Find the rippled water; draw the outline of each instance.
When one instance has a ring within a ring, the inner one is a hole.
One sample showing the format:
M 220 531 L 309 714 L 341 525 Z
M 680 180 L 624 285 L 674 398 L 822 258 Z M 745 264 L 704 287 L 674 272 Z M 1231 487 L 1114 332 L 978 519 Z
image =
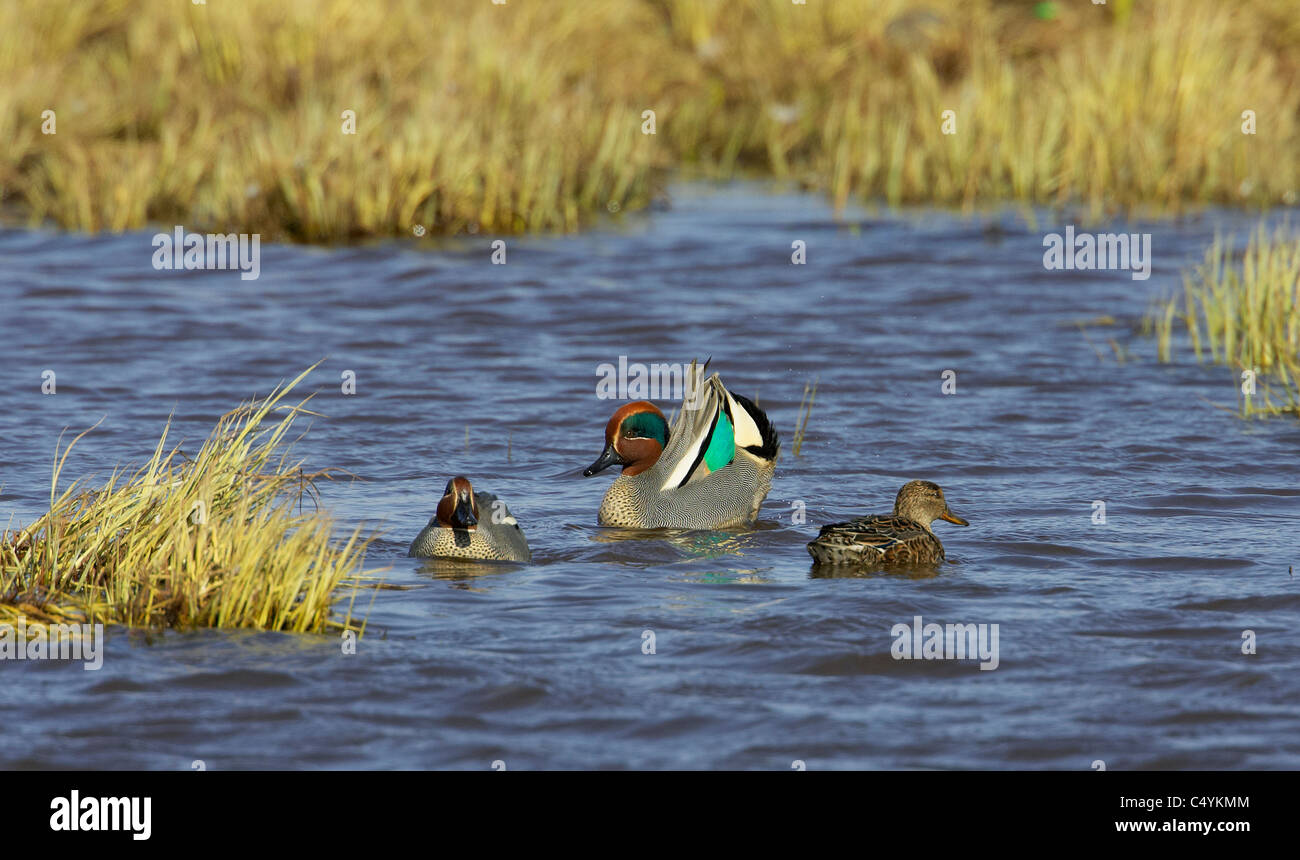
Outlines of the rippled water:
M 964 218 L 930 212 L 832 215 L 820 199 L 754 189 L 681 186 L 670 209 L 576 237 L 507 240 L 507 265 L 490 265 L 490 238 L 319 249 L 263 245 L 260 280 L 243 282 L 235 272 L 157 273 L 150 267 L 152 233 L 95 237 L 11 230 L 0 232 L 0 521 L 29 522 L 41 513 L 57 434 L 105 420 L 70 457 L 68 477 L 147 458 L 169 412 L 194 450 L 220 413 L 328 355 L 309 383 L 323 412 L 298 450 L 314 466 L 342 466 L 365 479 L 322 488 L 342 527 L 364 520 L 385 531 L 367 560 L 407 589 L 379 592 L 357 655 L 343 656 L 336 637 L 212 631 L 150 635 L 112 630 L 100 672 L 65 663 L 0 663 L 0 766 L 96 768 L 317 768 L 641 768 L 918 768 L 1184 768 L 1300 767 L 1300 587 L 1287 569 L 1298 562 L 1297 421 L 1243 422 L 1207 401 L 1233 405 L 1233 372 L 1190 362 L 1161 366 L 1135 324 L 1220 229 L 1246 231 L 1256 219 L 1233 212 L 1153 224 L 1155 271 L 1145 283 L 1120 272 L 1049 272 L 1042 267 L 1042 231 L 1011 215 Z M 619 540 L 593 522 L 610 475 L 583 480 L 615 403 L 596 399 L 597 365 L 625 357 L 645 364 L 709 357 L 730 388 L 758 398 L 784 437 L 775 484 L 754 530 Z M 849 578 L 814 577 L 803 545 L 823 522 L 887 508 L 908 478 L 938 480 L 971 527 L 937 526 L 951 560 L 937 571 Z M 402 556 L 455 473 L 505 497 L 527 532 L 536 564 L 478 575 L 432 570 Z M 891 628 L 918 615 L 928 622 L 999 624 L 1000 666 L 986 672 L 971 661 L 893 660 Z M 801 458 L 790 445 L 804 383 L 820 382 Z M 807 242 L 807 266 L 790 264 L 792 241 Z M 356 371 L 356 396 L 339 393 L 340 373 Z M 57 395 L 41 395 L 43 370 L 57 371 Z M 1242 631 L 1257 633 L 1258 654 L 1242 655 Z M 1118 324 L 1080 330 L 1076 322 L 1104 315 Z M 956 371 L 956 394 L 940 393 L 946 369 Z M 1094 500 L 1106 502 L 1106 524 L 1093 524 Z M 655 654 L 641 653 L 644 630 L 655 632 Z M 796 501 L 806 505 L 807 523 L 791 523 Z

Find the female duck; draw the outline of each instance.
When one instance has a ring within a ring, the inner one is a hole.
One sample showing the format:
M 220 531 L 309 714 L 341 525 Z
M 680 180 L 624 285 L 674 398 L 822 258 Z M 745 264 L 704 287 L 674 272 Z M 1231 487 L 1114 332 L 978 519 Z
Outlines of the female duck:
M 716 529 L 751 524 L 769 490 L 779 449 L 779 436 L 763 411 L 747 398 L 726 391 L 716 372 L 689 394 L 671 430 L 663 413 L 649 401 L 630 402 L 617 410 L 606 426 L 603 454 L 582 474 L 589 477 L 614 464 L 623 468 L 606 493 L 597 515 L 600 525 L 634 528 Z M 697 379 L 693 363 L 688 379 Z
M 527 542 L 517 522 L 503 503 L 490 493 L 475 492 L 468 478 L 458 476 L 449 481 L 433 517 L 412 543 L 408 556 L 499 561 L 528 562 L 532 558 Z
M 927 481 L 911 481 L 901 488 L 896 499 L 893 515 L 871 515 L 823 527 L 816 539 L 806 545 L 816 564 L 842 565 L 915 564 L 937 563 L 945 558 L 944 549 L 930 527 L 935 518 L 965 526 L 969 523 L 948 508 L 943 492 L 938 485 Z

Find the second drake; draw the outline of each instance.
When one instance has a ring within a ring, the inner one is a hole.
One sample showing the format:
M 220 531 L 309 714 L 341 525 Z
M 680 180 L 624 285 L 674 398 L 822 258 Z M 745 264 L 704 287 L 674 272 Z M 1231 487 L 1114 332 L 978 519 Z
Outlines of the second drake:
M 716 372 L 701 383 L 702 388 L 689 392 L 671 429 L 662 411 L 649 401 L 635 401 L 620 407 L 606 424 L 604 452 L 583 474 L 589 477 L 613 465 L 623 469 L 604 496 L 597 518 L 600 525 L 637 528 L 716 529 L 752 524 L 769 490 L 780 446 L 778 434 L 764 412 L 749 399 L 726 390 Z M 688 379 L 696 379 L 693 364 Z

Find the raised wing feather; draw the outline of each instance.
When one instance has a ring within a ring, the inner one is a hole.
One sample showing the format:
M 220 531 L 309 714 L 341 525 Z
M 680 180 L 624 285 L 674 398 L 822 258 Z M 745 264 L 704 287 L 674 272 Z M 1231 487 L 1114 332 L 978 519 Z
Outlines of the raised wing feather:
M 674 489 L 704 477 L 730 463 L 734 457 L 736 442 L 735 420 L 730 414 L 730 398 L 716 373 L 701 383 L 703 387 L 696 396 L 689 390 L 670 432 L 669 444 L 658 462 L 668 466 L 668 471 L 659 486 L 662 491 Z M 695 379 L 696 367 L 694 361 L 688 374 L 688 381 Z

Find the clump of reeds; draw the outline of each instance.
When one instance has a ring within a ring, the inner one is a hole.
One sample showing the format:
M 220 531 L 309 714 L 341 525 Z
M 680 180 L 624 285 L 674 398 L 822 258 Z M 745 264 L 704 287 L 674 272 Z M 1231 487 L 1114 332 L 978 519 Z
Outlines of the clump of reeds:
M 794 4 L 786 0 L 591 0 L 579 4 L 441 0 L 433 10 L 417 3 L 343 0 L 131 4 L 117 0 L 7 0 L 0 16 L 0 207 L 77 230 L 124 230 L 156 224 L 320 242 L 379 235 L 567 230 L 608 211 L 630 211 L 651 201 L 674 166 L 722 178 L 745 172 L 784 178 L 827 193 L 839 205 L 854 197 L 971 206 L 1007 200 L 1078 206 L 1095 216 L 1138 205 L 1170 210 L 1212 201 L 1258 205 L 1292 202 L 1300 180 L 1300 70 L 1294 50 L 1300 31 L 1292 0 L 1172 0 L 1157 3 L 1057 4 L 1055 20 L 1039 20 L 1030 3 L 987 0 L 853 0 Z M 42 134 L 44 111 L 53 111 L 58 133 Z M 1248 109 L 1259 133 L 1241 133 Z
M 353 619 L 351 600 L 341 619 L 333 613 L 341 589 L 359 586 L 369 578 L 360 569 L 371 537 L 362 538 L 359 528 L 340 544 L 332 538 L 332 520 L 316 509 L 302 510 L 303 497 L 315 497 L 314 479 L 329 477 L 328 471 L 311 473 L 288 459 L 291 447 L 284 439 L 306 403 L 280 405 L 305 373 L 262 400 L 240 406 L 222 417 L 193 460 L 167 445 L 168 422 L 149 462 L 133 471 L 116 470 L 105 484 L 95 490 L 77 482 L 59 491 L 60 478 L 70 450 L 87 430 L 55 455 L 49 511 L 29 527 L 0 533 L 0 618 L 22 614 L 37 622 L 78 620 L 146 627 L 241 627 L 300 632 L 365 628 Z
M 1156 336 L 1159 360 L 1172 361 L 1174 322 L 1181 322 L 1197 360 L 1208 360 L 1233 367 L 1245 376 L 1238 386 L 1243 414 L 1294 412 L 1300 415 L 1300 238 L 1286 225 L 1277 226 L 1270 234 L 1262 224 L 1252 235 L 1242 256 L 1235 256 L 1232 243 L 1219 236 L 1207 250 L 1203 262 L 1184 276 L 1183 296 L 1166 299 L 1148 317 L 1148 325 Z M 1245 390 L 1253 383 L 1257 391 L 1252 395 Z
M 818 381 L 817 379 L 805 384 L 796 423 L 796 427 L 793 438 L 793 452 L 796 457 L 800 455 L 802 444 L 806 434 L 806 430 L 815 399 Z

